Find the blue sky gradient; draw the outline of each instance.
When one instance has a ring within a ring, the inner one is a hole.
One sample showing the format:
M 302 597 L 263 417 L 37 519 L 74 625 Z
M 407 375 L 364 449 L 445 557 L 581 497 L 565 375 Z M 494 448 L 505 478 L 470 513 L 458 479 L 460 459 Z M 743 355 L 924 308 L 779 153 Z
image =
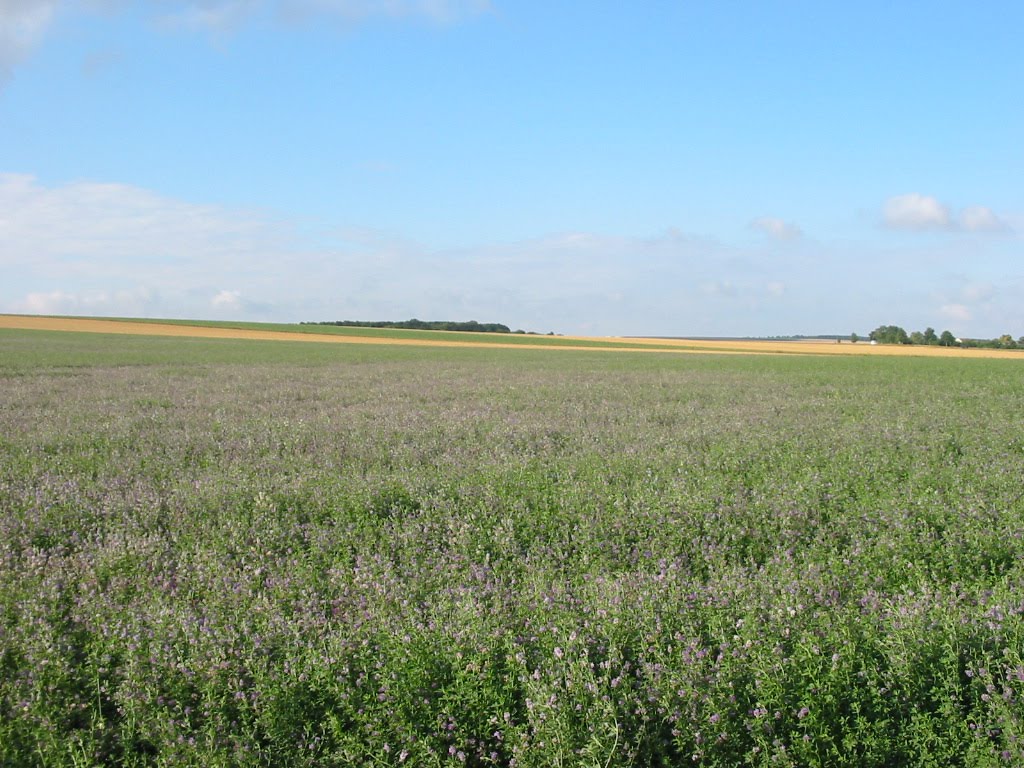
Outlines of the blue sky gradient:
M 226 0 L 145 3 L 111 0 L 11 0 L 0 5 L 0 269 L 0 311 L 295 321 L 339 319 L 478 319 L 534 330 L 592 334 L 741 335 L 861 332 L 889 323 L 983 337 L 1024 334 L 1024 59 L 1020 51 L 1021 3 L 647 3 L 628 11 L 619 3 L 560 4 L 469 0 Z

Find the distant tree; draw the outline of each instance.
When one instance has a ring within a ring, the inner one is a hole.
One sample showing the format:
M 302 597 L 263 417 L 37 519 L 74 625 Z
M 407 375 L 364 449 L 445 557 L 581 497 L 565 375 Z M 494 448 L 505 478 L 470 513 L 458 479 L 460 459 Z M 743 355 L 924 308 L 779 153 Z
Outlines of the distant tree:
M 851 343 L 857 343 L 860 339 L 859 335 L 855 332 L 851 332 L 850 337 L 849 336 Z
M 998 346 L 1005 349 L 1012 349 L 1016 348 L 1017 344 L 1016 343 L 1010 334 L 1003 334 L 998 340 Z
M 878 343 L 899 344 L 906 344 L 910 343 L 910 339 L 906 331 L 901 327 L 893 325 L 885 325 L 877 328 L 869 334 L 869 339 Z
M 955 345 L 957 339 L 953 335 L 949 330 L 944 330 L 939 338 L 939 345 L 948 347 Z
M 910 335 L 910 343 L 916 345 L 922 345 L 926 343 L 924 334 L 919 331 L 913 331 Z
M 938 343 L 938 337 L 934 329 L 930 327 L 927 327 L 923 334 L 924 339 L 924 343 L 930 345 L 934 345 Z

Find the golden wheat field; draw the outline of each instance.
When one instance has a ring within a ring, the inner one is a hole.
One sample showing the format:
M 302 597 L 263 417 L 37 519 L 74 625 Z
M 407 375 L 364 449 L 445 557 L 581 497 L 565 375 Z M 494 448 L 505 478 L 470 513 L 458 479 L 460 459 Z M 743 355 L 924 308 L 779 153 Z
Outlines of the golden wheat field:
M 154 322 L 136 322 L 129 320 L 112 320 L 66 317 L 49 317 L 0 315 L 0 328 L 114 334 L 278 341 L 294 341 L 318 343 L 379 344 L 393 345 L 499 347 L 507 346 L 499 343 L 446 341 L 352 336 L 247 329 L 224 327 L 196 326 Z
M 548 337 L 538 336 L 528 344 L 511 344 L 506 341 L 480 341 L 478 336 L 458 338 L 463 335 L 452 331 L 450 340 L 427 337 L 420 339 L 404 336 L 364 336 L 348 334 L 297 332 L 111 319 L 17 315 L 0 315 L 0 329 L 11 329 L 225 339 L 238 339 L 319 343 L 482 348 L 530 349 L 719 354 L 756 354 L 914 356 L 998 358 L 1024 358 L 1020 350 L 972 349 L 921 346 L 873 345 L 866 342 L 857 343 L 824 341 L 701 340 L 654 338 L 559 336 L 557 345 L 549 343 Z M 616 346 L 593 346 L 602 342 L 614 342 Z
M 631 338 L 630 342 L 639 345 L 655 344 L 670 347 L 684 347 L 689 352 L 718 351 L 742 354 L 773 354 L 836 355 L 905 356 L 1011 358 L 1024 359 L 1020 350 L 1009 350 L 931 346 L 873 345 L 865 340 L 855 344 L 845 341 L 838 343 L 828 340 L 783 341 L 757 340 L 706 340 Z

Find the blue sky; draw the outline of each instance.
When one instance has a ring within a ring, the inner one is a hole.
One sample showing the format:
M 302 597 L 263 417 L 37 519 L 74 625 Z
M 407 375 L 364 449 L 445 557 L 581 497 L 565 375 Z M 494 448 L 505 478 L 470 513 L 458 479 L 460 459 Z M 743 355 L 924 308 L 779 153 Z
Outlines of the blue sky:
M 604 335 L 759 335 L 866 332 L 881 324 L 948 329 L 961 336 L 1024 335 L 1024 58 L 1020 50 L 1024 4 L 1013 2 L 844 3 L 752 2 L 547 3 L 494 0 L 171 0 L 0 0 L 0 312 L 298 321 L 344 319 L 475 319 L 543 332 Z

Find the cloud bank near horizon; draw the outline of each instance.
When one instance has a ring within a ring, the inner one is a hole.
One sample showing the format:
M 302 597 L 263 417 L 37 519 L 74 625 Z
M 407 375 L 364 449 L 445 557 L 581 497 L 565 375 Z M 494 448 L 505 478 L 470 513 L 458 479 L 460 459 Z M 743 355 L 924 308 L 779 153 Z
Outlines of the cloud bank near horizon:
M 601 335 L 665 334 L 738 335 L 864 331 L 886 322 L 923 327 L 949 321 L 960 335 L 991 335 L 992 317 L 1017 316 L 1023 330 L 1024 278 L 1011 276 L 995 281 L 970 280 L 956 271 L 961 252 L 954 247 L 936 257 L 932 249 L 896 264 L 884 249 L 851 249 L 788 236 L 783 249 L 727 243 L 670 228 L 652 235 L 617 236 L 588 232 L 554 233 L 514 242 L 484 242 L 438 251 L 387 233 L 328 227 L 312 236 L 286 217 L 266 212 L 193 204 L 129 185 L 83 181 L 49 186 L 26 174 L 0 174 L 0 269 L 15 277 L 0 288 L 0 311 L 11 313 L 267 320 L 285 322 L 345 319 L 472 319 L 505 323 L 528 330 Z M 872 314 L 888 294 L 904 314 L 893 319 Z M 821 295 L 822 281 L 843 286 L 834 297 Z M 825 327 L 807 328 L 806 317 L 823 317 Z M 769 245 L 781 235 L 768 225 Z

